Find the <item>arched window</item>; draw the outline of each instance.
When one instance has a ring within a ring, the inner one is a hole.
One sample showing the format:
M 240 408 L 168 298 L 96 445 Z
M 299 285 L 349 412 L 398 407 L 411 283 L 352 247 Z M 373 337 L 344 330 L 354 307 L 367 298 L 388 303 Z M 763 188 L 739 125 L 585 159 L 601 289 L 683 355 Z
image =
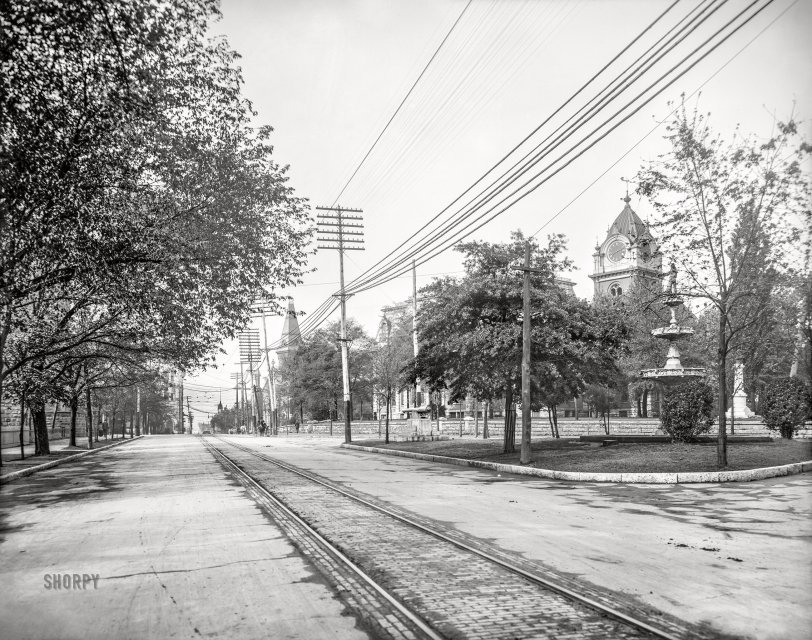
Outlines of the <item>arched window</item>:
M 619 297 L 623 295 L 623 291 L 621 287 L 616 283 L 614 283 L 609 287 L 609 292 L 612 297 Z

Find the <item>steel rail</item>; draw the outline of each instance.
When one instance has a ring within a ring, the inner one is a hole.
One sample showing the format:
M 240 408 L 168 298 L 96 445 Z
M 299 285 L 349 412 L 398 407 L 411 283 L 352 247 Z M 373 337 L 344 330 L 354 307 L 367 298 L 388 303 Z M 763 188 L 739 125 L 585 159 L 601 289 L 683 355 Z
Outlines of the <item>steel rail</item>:
M 333 484 L 297 468 L 286 464 L 244 445 L 216 438 L 220 441 L 309 480 L 339 493 L 353 500 L 435 537 L 489 561 L 530 581 L 586 606 L 604 615 L 664 640 L 685 640 L 680 637 L 615 609 L 574 591 L 549 579 L 527 571 L 516 565 L 446 535 L 412 519 L 348 492 Z
M 206 437 L 202 437 L 203 444 L 230 470 L 240 476 L 248 483 L 272 502 L 316 540 L 332 555 L 383 598 L 391 606 L 399 611 L 415 627 L 428 638 L 432 640 L 445 640 L 445 636 L 439 634 L 433 629 L 416 613 L 404 605 L 396 598 L 371 578 L 362 568 L 357 565 L 309 524 L 274 495 L 249 473 L 218 448 L 213 446 L 207 441 Z M 251 453 L 251 448 L 245 448 L 246 452 Z M 232 445 L 241 450 L 242 446 Z M 227 444 L 233 444 L 222 440 Z

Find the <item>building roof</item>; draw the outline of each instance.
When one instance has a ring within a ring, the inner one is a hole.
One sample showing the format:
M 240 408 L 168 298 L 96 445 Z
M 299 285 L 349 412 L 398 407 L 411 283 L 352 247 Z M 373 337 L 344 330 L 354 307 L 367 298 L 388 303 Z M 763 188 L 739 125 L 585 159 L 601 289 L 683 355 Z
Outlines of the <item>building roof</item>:
M 628 194 L 624 199 L 625 205 L 623 209 L 612 224 L 609 229 L 608 235 L 621 234 L 626 236 L 633 240 L 643 236 L 650 236 L 647 226 L 642 220 L 631 208 L 629 204 L 630 200 Z

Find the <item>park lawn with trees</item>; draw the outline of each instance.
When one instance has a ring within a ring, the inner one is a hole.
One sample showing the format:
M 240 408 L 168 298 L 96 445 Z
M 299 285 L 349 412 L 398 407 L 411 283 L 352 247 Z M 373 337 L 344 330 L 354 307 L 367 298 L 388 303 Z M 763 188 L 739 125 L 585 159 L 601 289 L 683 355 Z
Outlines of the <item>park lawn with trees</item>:
M 721 469 L 727 466 L 727 411 L 731 385 L 729 378 L 730 358 L 744 355 L 775 322 L 774 302 L 810 278 L 809 230 L 812 226 L 808 164 L 812 147 L 801 136 L 793 119 L 776 123 L 769 138 L 746 135 L 737 130 L 729 140 L 711 128 L 709 116 L 689 109 L 684 100 L 667 126 L 665 138 L 670 148 L 658 158 L 647 162 L 637 175 L 638 193 L 649 200 L 659 216 L 654 226 L 660 232 L 662 248 L 678 266 L 680 277 L 677 294 L 703 303 L 716 322 L 714 363 L 717 392 L 717 464 Z

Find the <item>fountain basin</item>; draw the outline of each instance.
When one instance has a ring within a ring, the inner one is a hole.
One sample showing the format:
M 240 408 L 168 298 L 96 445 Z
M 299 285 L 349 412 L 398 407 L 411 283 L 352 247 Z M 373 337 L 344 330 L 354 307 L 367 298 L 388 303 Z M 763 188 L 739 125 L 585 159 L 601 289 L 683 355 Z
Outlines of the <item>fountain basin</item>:
M 645 379 L 655 380 L 666 385 L 671 385 L 678 384 L 695 379 L 703 378 L 705 374 L 704 368 L 667 368 L 650 369 L 641 371 L 641 377 Z
M 685 336 L 691 336 L 694 334 L 694 330 L 688 327 L 676 325 L 656 328 L 651 331 L 651 334 L 655 337 L 670 339 L 676 339 Z

